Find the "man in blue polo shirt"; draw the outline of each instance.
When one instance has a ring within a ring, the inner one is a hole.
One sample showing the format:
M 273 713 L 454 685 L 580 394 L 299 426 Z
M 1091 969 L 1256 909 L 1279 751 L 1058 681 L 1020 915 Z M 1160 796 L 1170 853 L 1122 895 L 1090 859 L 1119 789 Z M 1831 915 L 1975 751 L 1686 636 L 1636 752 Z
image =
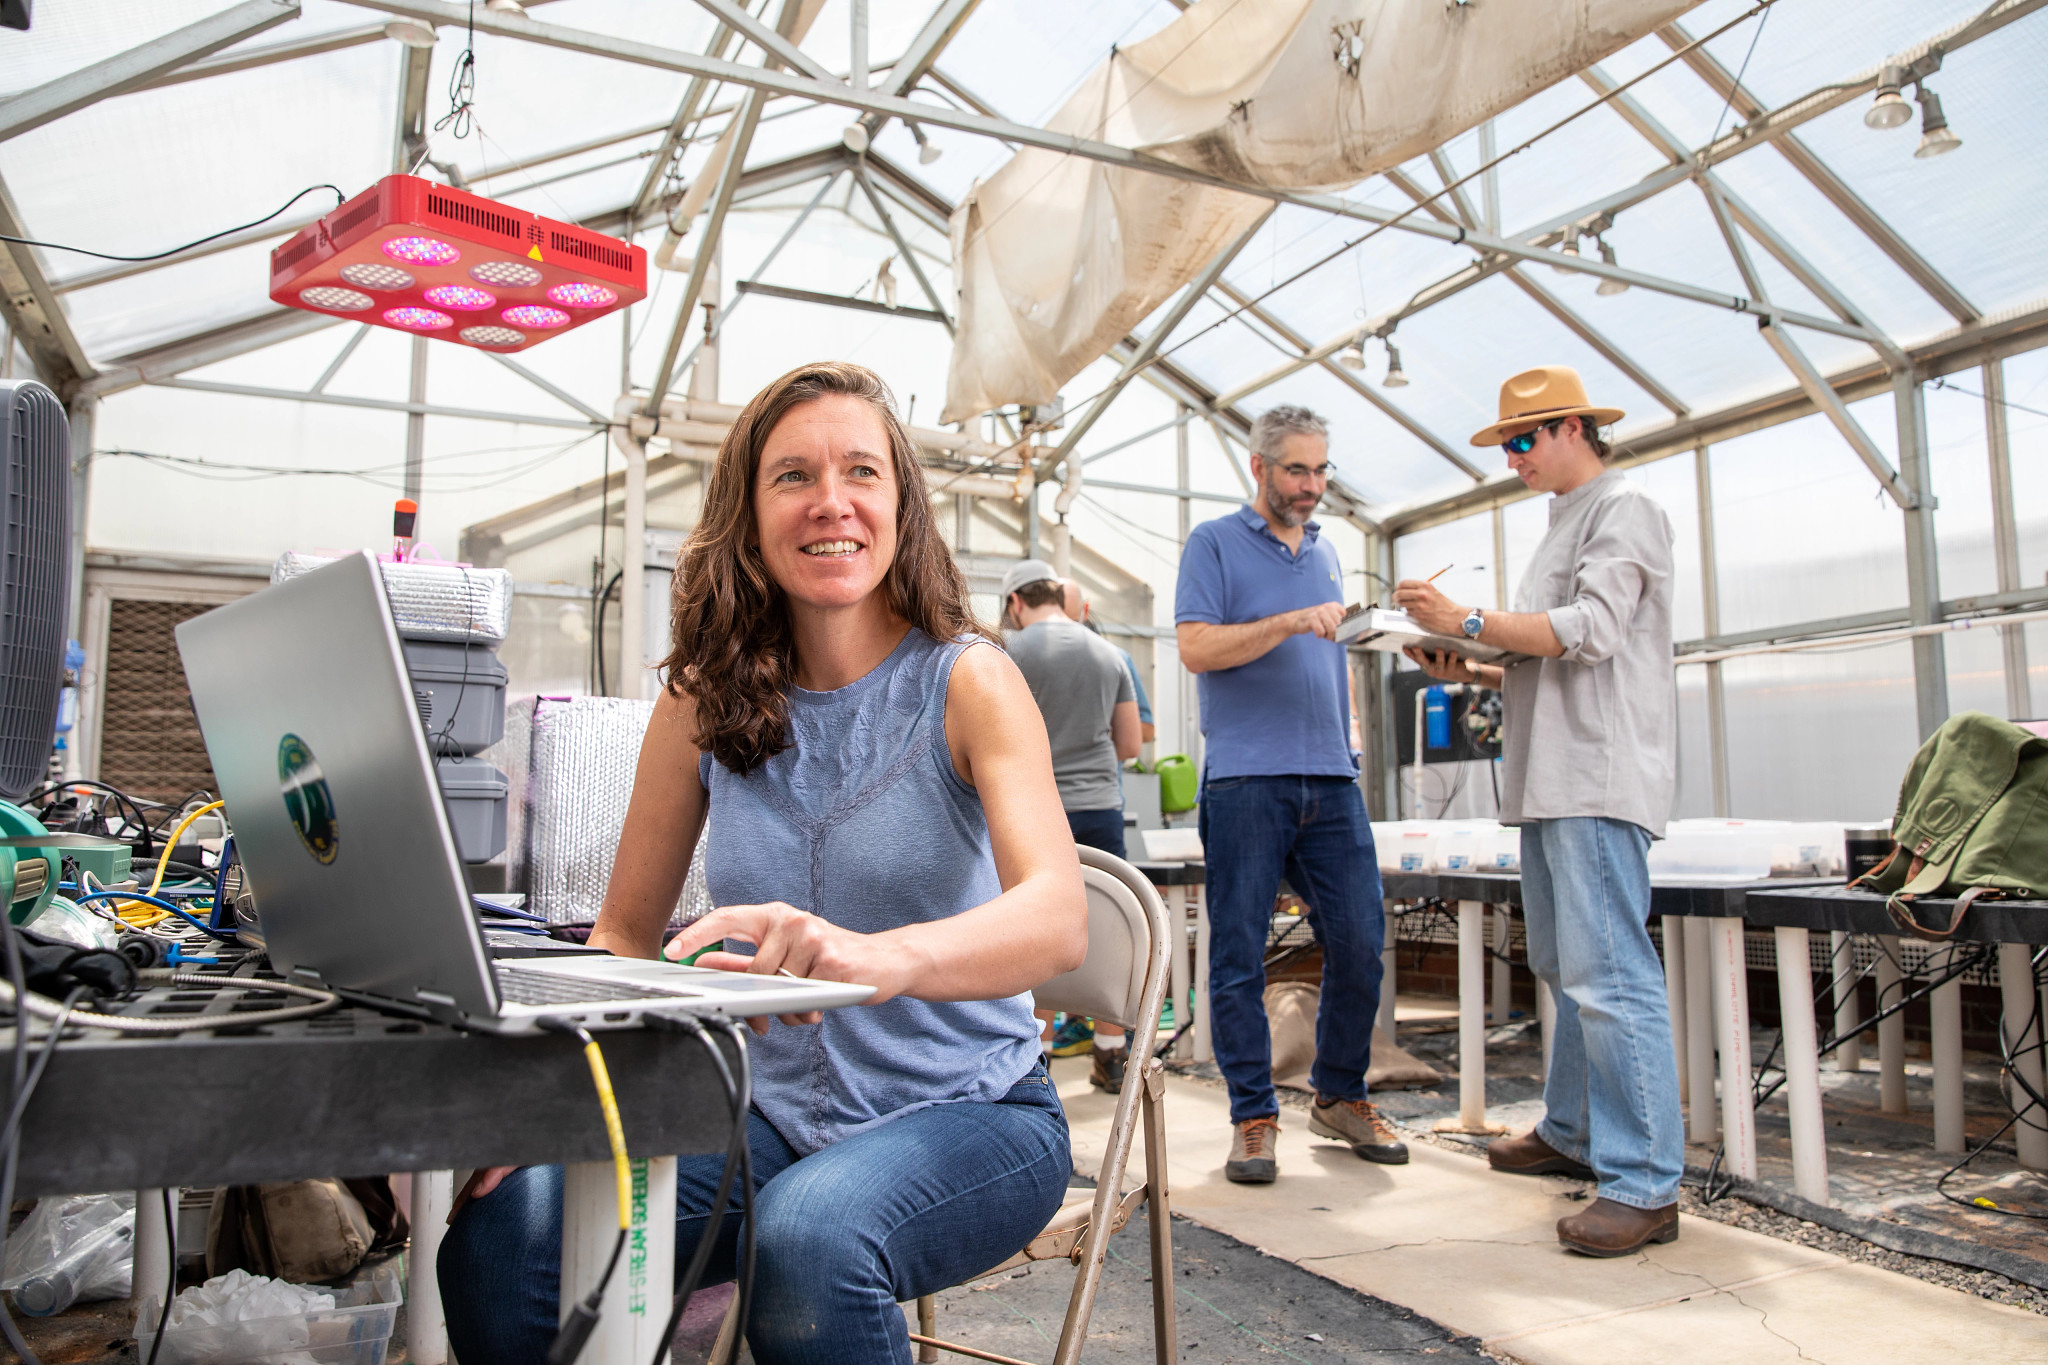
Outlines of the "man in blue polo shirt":
M 1257 499 L 1235 513 L 1195 527 L 1184 549 L 1176 593 L 1177 636 L 1182 664 L 1197 675 L 1205 757 L 1200 813 L 1211 935 L 1209 990 L 1212 1046 L 1229 1090 L 1234 1137 L 1224 1173 L 1238 1183 L 1269 1183 L 1277 1176 L 1278 1105 L 1272 1082 L 1263 957 L 1281 876 L 1307 901 L 1324 957 L 1309 1131 L 1347 1143 L 1363 1158 L 1390 1165 L 1407 1162 L 1407 1148 L 1366 1099 L 1365 1080 L 1381 983 L 1384 910 L 1370 826 L 1358 786 L 1344 649 L 1333 640 L 1344 612 L 1340 560 L 1310 518 L 1329 485 L 1327 424 L 1306 408 L 1279 405 L 1255 420 L 1250 440 Z

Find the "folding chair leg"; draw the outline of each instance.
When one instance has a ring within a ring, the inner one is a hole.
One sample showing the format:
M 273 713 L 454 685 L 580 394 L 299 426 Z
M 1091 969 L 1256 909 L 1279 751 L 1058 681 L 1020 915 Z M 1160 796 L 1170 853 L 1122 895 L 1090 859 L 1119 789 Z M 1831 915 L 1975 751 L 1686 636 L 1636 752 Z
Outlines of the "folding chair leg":
M 916 1300 L 920 1335 L 927 1338 L 936 1337 L 936 1304 L 934 1295 L 923 1295 Z M 932 1365 L 939 1360 L 938 1348 L 928 1343 L 919 1343 L 916 1359 L 919 1365 Z
M 1163 1066 L 1155 1059 L 1149 1065 L 1141 1098 L 1145 1138 L 1156 1360 L 1162 1365 L 1175 1365 L 1178 1355 L 1168 1181 L 1163 1113 Z

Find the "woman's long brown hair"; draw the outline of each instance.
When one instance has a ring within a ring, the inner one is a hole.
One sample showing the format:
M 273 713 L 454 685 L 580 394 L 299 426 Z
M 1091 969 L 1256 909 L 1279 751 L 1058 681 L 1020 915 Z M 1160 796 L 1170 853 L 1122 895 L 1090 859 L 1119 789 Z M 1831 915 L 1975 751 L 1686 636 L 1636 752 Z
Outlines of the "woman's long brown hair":
M 672 648 L 660 666 L 668 672 L 670 690 L 695 701 L 699 730 L 694 742 L 732 772 L 744 774 L 791 746 L 787 691 L 797 668 L 785 595 L 768 573 L 759 548 L 753 495 L 762 449 L 778 422 L 796 406 L 833 394 L 857 398 L 874 410 L 887 435 L 898 496 L 896 553 L 883 584 L 893 611 L 941 642 L 966 633 L 989 635 L 969 608 L 967 586 L 937 528 L 925 479 L 906 429 L 894 413 L 892 396 L 880 377 L 863 367 L 846 362 L 818 362 L 794 369 L 766 386 L 743 409 L 722 442 L 706 491 L 702 514 L 681 555 L 672 585 Z

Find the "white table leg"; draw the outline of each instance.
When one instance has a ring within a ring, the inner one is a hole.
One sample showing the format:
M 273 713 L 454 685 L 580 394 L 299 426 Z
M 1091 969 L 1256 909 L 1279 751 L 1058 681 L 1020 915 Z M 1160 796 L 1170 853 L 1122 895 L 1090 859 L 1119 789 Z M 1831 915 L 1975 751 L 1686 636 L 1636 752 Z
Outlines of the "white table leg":
M 1715 1097 L 1715 997 L 1711 982 L 1710 925 L 1705 919 L 1687 917 L 1684 922 L 1687 1024 L 1687 1073 L 1689 1141 L 1703 1145 L 1714 1143 L 1720 1132 Z
M 1689 1081 L 1687 1063 L 1687 1017 L 1683 916 L 1664 915 L 1660 925 L 1668 1006 L 1674 1049 L 1674 1064 L 1679 1083 L 1681 1103 L 1689 1097 Z
M 1965 1151 L 1964 1076 L 1962 1066 L 1962 981 L 1957 977 L 1934 989 L 1930 996 L 1932 1087 L 1933 1091 L 1935 1148 L 1937 1152 L 1958 1155 Z M 1952 970 L 1960 949 L 1952 942 L 1930 957 L 1929 969 L 1937 974 Z
M 1902 1010 L 1882 1020 L 1877 1027 L 1880 1074 L 1881 1111 L 1904 1114 L 1908 1109 L 1905 1069 L 1905 1022 Z M 1903 996 L 1902 975 L 1899 964 L 1901 941 L 1897 936 L 1878 936 L 1880 955 L 1874 967 L 1879 1013 L 1894 1007 Z
M 1213 1062 L 1214 1056 L 1210 1029 L 1209 998 L 1210 976 L 1210 926 L 1206 911 L 1205 886 L 1195 886 L 1192 890 L 1196 923 L 1196 959 L 1194 989 L 1196 996 L 1193 1036 L 1193 1057 L 1198 1062 Z
M 1456 1120 L 1440 1120 L 1435 1126 L 1438 1130 L 1478 1134 L 1505 1131 L 1498 1125 L 1489 1124 L 1486 1118 L 1485 1065 L 1485 1005 L 1486 969 L 1484 906 L 1478 901 L 1459 901 L 1458 906 L 1459 953 L 1459 1114 Z
M 1997 950 L 2006 1042 L 2016 1058 L 2014 1071 L 2038 1094 L 2045 1094 L 2041 1023 L 2035 1016 L 2031 945 L 2002 943 Z M 2048 1169 L 2048 1110 L 2030 1101 L 2025 1090 L 2014 1084 L 2011 1100 L 2021 1113 L 2014 1132 L 2020 1165 L 2037 1170 Z
M 1843 1072 L 1855 1072 L 1861 1069 L 1861 1036 L 1847 1037 L 1859 1021 L 1855 989 L 1854 946 L 1852 937 L 1846 931 L 1831 931 L 1831 974 L 1834 984 L 1831 992 L 1834 1011 L 1834 1032 L 1840 1041 L 1835 1050 L 1837 1065 Z
M 1795 1191 L 1809 1201 L 1826 1206 L 1830 1204 L 1824 1120 L 1819 1075 L 1808 931 L 1803 928 L 1778 926 L 1775 931 L 1780 1012 L 1783 1030 L 1783 1054 L 1788 1098 Z
M 176 1256 L 174 1242 L 176 1207 L 180 1192 L 176 1189 L 170 1191 L 172 1219 L 167 1228 L 162 1189 L 136 1190 L 136 1218 L 134 1230 L 131 1295 L 137 1305 L 153 1300 L 162 1308 Z
M 1537 982 L 1537 1002 L 1542 1051 L 1543 1079 L 1547 1080 L 1551 1064 L 1556 1013 L 1555 995 L 1549 983 L 1538 977 Z
M 1378 1008 L 1375 1023 L 1376 1029 L 1391 1042 L 1396 1036 L 1397 1016 L 1396 1012 L 1398 939 L 1398 917 L 1390 913 L 1385 918 L 1385 936 L 1381 955 L 1382 975 Z
M 1191 1016 L 1189 922 L 1187 892 L 1184 886 L 1163 887 L 1168 929 L 1170 982 L 1176 1029 L 1180 1034 L 1173 1046 L 1173 1056 L 1178 1059 L 1191 1057 L 1193 1053 L 1192 1030 L 1184 1028 Z
M 1510 912 L 1506 905 L 1494 905 L 1490 910 L 1493 949 L 1496 955 L 1490 957 L 1490 987 L 1488 1011 L 1488 1024 L 1495 1027 L 1508 1024 L 1511 1014 L 1511 965 L 1506 956 L 1511 944 Z
M 633 1159 L 632 1203 L 626 1245 L 603 1302 L 599 1324 L 579 1359 L 582 1365 L 635 1365 L 652 1359 L 671 1306 L 674 1272 L 674 1230 L 677 1166 L 675 1157 Z M 614 1165 L 606 1161 L 569 1164 L 565 1169 L 561 1255 L 560 1299 L 563 1316 L 596 1286 L 603 1273 L 619 1229 Z
M 1716 1031 L 1720 1057 L 1722 1129 L 1726 1150 L 1724 1168 L 1739 1179 L 1754 1180 L 1757 1174 L 1744 936 L 1744 922 L 1739 918 L 1714 918 L 1709 921 L 1711 970 Z
M 408 1261 L 406 1348 L 410 1365 L 445 1365 L 448 1358 L 448 1341 L 437 1275 L 438 1251 L 446 1231 L 446 1219 L 453 1204 L 453 1171 L 421 1171 L 412 1174 L 409 1216 L 411 1231 Z

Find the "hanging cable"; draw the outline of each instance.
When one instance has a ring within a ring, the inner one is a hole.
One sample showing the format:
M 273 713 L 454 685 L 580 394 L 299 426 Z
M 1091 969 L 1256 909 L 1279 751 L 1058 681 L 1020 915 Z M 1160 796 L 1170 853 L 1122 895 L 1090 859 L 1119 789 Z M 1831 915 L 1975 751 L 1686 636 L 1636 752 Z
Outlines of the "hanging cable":
M 603 1299 L 618 1264 L 631 1227 L 632 1195 L 631 1169 L 617 1103 L 600 1046 L 586 1028 L 564 1021 L 543 1019 L 540 1026 L 580 1040 L 600 1103 L 615 1170 L 617 1202 L 618 1232 L 605 1267 L 595 1288 L 570 1310 L 546 1354 L 548 1365 L 573 1365 L 599 1322 Z
M 433 125 L 434 132 L 447 130 L 458 140 L 467 138 L 474 121 L 473 112 L 475 84 L 474 34 L 475 0 L 470 0 L 466 49 L 457 58 L 451 73 L 448 92 L 451 106 L 449 112 Z
M 223 230 L 167 250 L 151 254 L 129 256 L 109 254 L 78 247 L 1 234 L 0 241 L 53 250 L 60 250 L 116 262 L 149 262 L 163 259 L 233 234 L 265 224 L 280 216 L 301 198 L 320 190 L 326 190 L 336 195 L 337 207 L 346 199 L 336 185 L 320 184 L 301 190 L 273 212 L 251 222 Z

